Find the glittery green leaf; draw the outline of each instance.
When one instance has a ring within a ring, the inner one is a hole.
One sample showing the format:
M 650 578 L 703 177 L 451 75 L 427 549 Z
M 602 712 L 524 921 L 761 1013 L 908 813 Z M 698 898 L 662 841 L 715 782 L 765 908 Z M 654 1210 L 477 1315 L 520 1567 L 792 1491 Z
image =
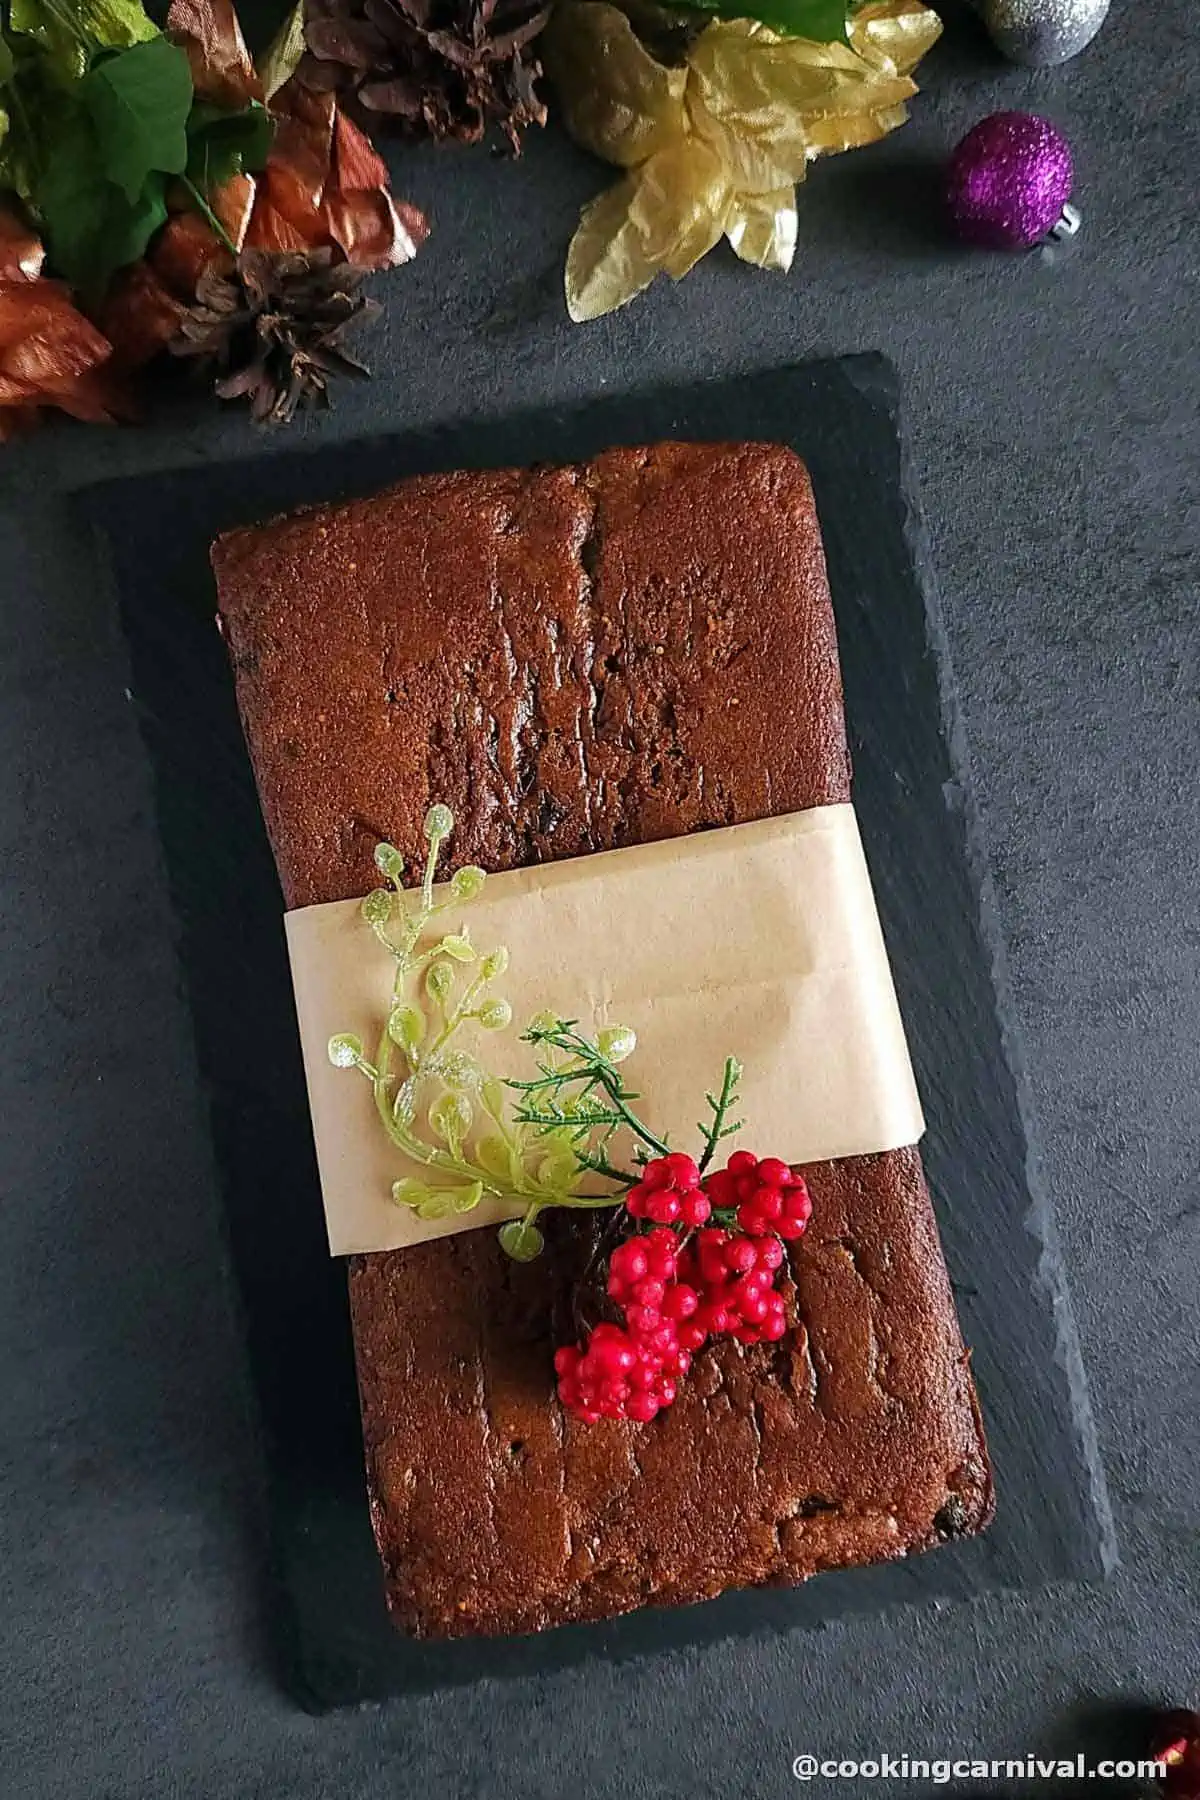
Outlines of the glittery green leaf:
M 512 1220 L 501 1227 L 498 1236 L 502 1248 L 509 1257 L 518 1262 L 532 1261 L 540 1254 L 544 1246 L 544 1236 L 537 1226 L 522 1220 Z
M 442 1054 L 437 1061 L 437 1071 L 448 1086 L 455 1088 L 474 1088 L 479 1084 L 481 1072 L 478 1063 L 466 1052 L 452 1051 Z
M 504 1084 L 494 1077 L 489 1076 L 484 1079 L 480 1091 L 482 1102 L 489 1115 L 498 1120 L 503 1118 L 507 1104 L 507 1096 Z
M 444 962 L 432 962 L 425 974 L 425 985 L 428 996 L 436 1002 L 443 1002 L 447 997 L 453 984 L 453 972 L 449 964 Z
M 452 894 L 457 900 L 468 901 L 478 896 L 486 883 L 486 873 L 483 869 L 473 865 L 466 865 L 455 872 L 450 884 Z
M 376 846 L 373 859 L 379 871 L 391 879 L 398 880 L 404 873 L 404 859 L 392 844 L 381 843 Z
M 449 1092 L 441 1096 L 429 1110 L 429 1125 L 435 1135 L 451 1146 L 460 1143 L 471 1128 L 473 1113 L 470 1103 L 460 1092 Z
M 415 1178 L 410 1177 L 395 1181 L 391 1191 L 393 1200 L 396 1204 L 416 1208 L 429 1197 L 430 1190 L 427 1184 Z
M 365 896 L 361 903 L 361 914 L 365 921 L 374 927 L 386 924 L 391 916 L 394 896 L 390 890 L 380 888 L 373 890 Z
M 408 1003 L 394 1007 L 388 1019 L 388 1032 L 393 1041 L 407 1051 L 419 1046 L 425 1034 L 425 1021 L 419 1009 Z
M 474 1158 L 479 1167 L 487 1174 L 502 1182 L 510 1182 L 512 1174 L 512 1159 L 509 1146 L 505 1139 L 493 1134 L 481 1138 L 475 1145 Z

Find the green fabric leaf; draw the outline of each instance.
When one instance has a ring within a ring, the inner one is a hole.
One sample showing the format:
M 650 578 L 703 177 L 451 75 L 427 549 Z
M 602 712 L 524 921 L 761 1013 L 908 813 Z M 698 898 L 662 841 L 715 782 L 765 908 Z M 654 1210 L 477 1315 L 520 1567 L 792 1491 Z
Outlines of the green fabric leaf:
M 112 191 L 104 178 L 94 134 L 88 118 L 76 109 L 62 120 L 38 184 L 39 209 L 46 227 L 47 247 L 56 272 L 73 281 L 92 264 Z
M 265 98 L 269 102 L 294 74 L 306 47 L 304 31 L 304 0 L 299 1 L 282 25 L 279 32 L 257 64 Z
M 390 879 L 397 881 L 402 877 L 404 870 L 404 859 L 396 848 L 389 843 L 381 842 L 375 847 L 374 858 L 377 869 Z M 199 105 L 193 112 L 193 120 L 200 109 Z
M 30 38 L 16 37 L 5 45 L 13 60 L 7 87 L 6 104 L 0 115 L 7 123 L 7 131 L 0 127 L 0 187 L 15 190 L 28 206 L 32 201 L 42 163 L 76 109 L 76 85 L 64 82 L 55 71 L 49 56 Z
M 94 52 L 102 48 L 121 49 L 161 35 L 138 0 L 10 0 L 8 30 L 35 41 L 49 55 L 59 73 L 75 80 L 83 75 Z
M 682 0 L 683 4 L 690 5 L 724 18 L 753 18 L 786 35 L 823 43 L 848 42 L 847 15 L 854 0 L 793 0 L 714 0 Z
M 64 0 L 10 0 L 8 26 L 10 32 L 33 40 L 46 54 L 56 75 L 70 81 L 79 80 L 87 69 L 91 47 L 79 16 Z
M 58 136 L 38 181 L 37 198 L 52 267 L 93 303 L 101 299 L 116 271 L 141 257 L 154 233 L 166 222 L 165 181 L 161 174 L 152 173 L 132 200 L 105 178 L 103 161 L 86 115 L 77 115 L 70 130 Z
M 99 278 L 105 288 L 112 274 L 140 258 L 157 230 L 166 223 L 168 215 L 165 196 L 166 178 L 159 174 L 151 174 L 136 200 L 124 209 L 114 208 L 111 218 L 112 232 L 108 244 L 107 268 L 103 268 Z
M 13 53 L 4 39 L 0 36 L 0 86 L 6 85 L 12 78 L 15 67 Z
M 192 110 L 187 129 L 188 150 L 187 175 L 206 194 L 210 194 L 235 175 L 259 170 L 265 165 L 274 136 L 274 121 L 265 107 L 253 102 L 240 112 L 226 112 L 206 102 L 197 102 Z
M 0 189 L 9 189 L 15 192 L 28 204 L 32 195 L 31 167 L 27 147 L 21 142 L 12 126 L 10 115 L 5 109 L 0 108 Z
M 104 48 L 125 48 L 157 38 L 161 34 L 138 0 L 73 0 L 87 32 Z
M 579 1164 L 572 1151 L 559 1151 L 544 1159 L 539 1166 L 537 1176 L 540 1186 L 558 1192 L 569 1192 L 579 1171 Z
M 37 44 L 48 57 L 55 73 L 62 79 L 77 81 L 84 76 L 96 52 L 106 49 L 122 49 L 158 38 L 160 33 L 138 0 L 10 0 L 8 30 Z
M 150 238 L 166 220 L 165 181 L 161 173 L 150 173 L 132 200 L 109 180 L 92 120 L 80 106 L 64 107 L 56 118 L 54 132 L 38 170 L 36 198 L 52 269 L 79 289 L 90 303 L 101 299 L 114 273 L 143 254 Z
M 439 961 L 431 964 L 426 972 L 424 984 L 427 993 L 431 999 L 437 1003 L 443 1003 L 448 997 L 454 981 L 454 975 L 450 963 Z
M 105 174 L 123 193 L 130 205 L 136 204 L 149 176 L 155 173 L 184 174 L 188 161 L 187 123 L 193 100 L 192 78 L 186 52 L 161 36 L 98 61 L 79 86 L 80 99 L 94 124 L 96 142 Z

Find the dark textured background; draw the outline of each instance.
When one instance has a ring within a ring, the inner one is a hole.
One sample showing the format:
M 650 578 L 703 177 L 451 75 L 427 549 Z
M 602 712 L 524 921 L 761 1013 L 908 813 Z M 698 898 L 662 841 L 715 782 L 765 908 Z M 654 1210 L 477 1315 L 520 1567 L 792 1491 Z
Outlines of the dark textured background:
M 747 273 L 721 255 L 607 323 L 574 329 L 556 311 L 557 266 L 576 211 L 600 173 L 548 133 L 516 169 L 473 152 L 406 157 L 399 186 L 431 210 L 437 233 L 415 268 L 396 274 L 374 382 L 290 445 L 848 350 L 882 348 L 901 368 L 913 462 L 930 528 L 1047 1178 L 1056 1202 L 1123 1561 L 1109 1582 L 837 1624 L 822 1632 L 433 1697 L 319 1721 L 297 1712 L 272 1685 L 258 1635 L 248 1418 L 231 1408 L 242 1357 L 222 1279 L 221 1230 L 184 1009 L 151 998 L 175 980 L 170 923 L 143 748 L 124 696 L 126 649 L 64 492 L 100 476 L 247 452 L 242 424 L 189 406 L 139 434 L 48 431 L 1 462 L 0 759 L 5 1050 L 0 1066 L 0 1794 L 10 1800 L 371 1800 L 384 1796 L 786 1795 L 794 1752 L 992 1755 L 1131 1742 L 1138 1703 L 1200 1689 L 1195 1097 L 1200 1088 L 1196 756 L 1200 659 L 1196 613 L 1195 93 L 1200 66 L 1188 0 L 1120 1 L 1096 46 L 1064 70 L 1031 76 L 1003 66 L 968 19 L 929 60 L 913 123 L 882 146 L 818 168 L 802 198 L 802 250 L 790 279 Z M 1087 233 L 1054 263 L 958 253 L 942 240 L 929 204 L 938 158 L 968 124 L 1002 104 L 1043 107 L 1075 140 Z

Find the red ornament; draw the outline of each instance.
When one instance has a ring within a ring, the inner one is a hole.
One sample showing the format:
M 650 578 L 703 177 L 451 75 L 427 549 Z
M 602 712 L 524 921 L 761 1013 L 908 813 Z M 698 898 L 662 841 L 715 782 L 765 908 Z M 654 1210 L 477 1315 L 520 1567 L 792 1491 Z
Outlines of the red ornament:
M 1160 1782 L 1162 1792 L 1170 1800 L 1200 1800 L 1200 1713 L 1185 1709 L 1177 1709 L 1163 1713 L 1151 1740 L 1151 1753 L 1155 1760 L 1166 1764 L 1166 1771 Z

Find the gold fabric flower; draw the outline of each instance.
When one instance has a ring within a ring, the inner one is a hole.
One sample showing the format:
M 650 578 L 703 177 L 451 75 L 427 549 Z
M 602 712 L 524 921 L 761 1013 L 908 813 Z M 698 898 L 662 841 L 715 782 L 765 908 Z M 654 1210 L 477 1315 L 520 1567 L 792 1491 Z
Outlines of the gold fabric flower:
M 940 19 L 919 0 L 874 0 L 854 11 L 847 45 L 784 37 L 754 20 L 713 20 L 695 39 L 678 66 L 661 62 L 639 38 L 624 11 L 605 0 L 560 0 L 542 42 L 567 128 L 582 146 L 628 172 L 585 210 L 568 252 L 565 286 L 569 313 L 577 321 L 596 318 L 632 300 L 661 272 L 679 280 L 724 235 L 739 258 L 761 267 L 787 270 L 798 238 L 795 189 L 815 157 L 857 147 L 883 137 L 906 119 L 906 102 L 918 91 L 910 73 L 941 32 Z

